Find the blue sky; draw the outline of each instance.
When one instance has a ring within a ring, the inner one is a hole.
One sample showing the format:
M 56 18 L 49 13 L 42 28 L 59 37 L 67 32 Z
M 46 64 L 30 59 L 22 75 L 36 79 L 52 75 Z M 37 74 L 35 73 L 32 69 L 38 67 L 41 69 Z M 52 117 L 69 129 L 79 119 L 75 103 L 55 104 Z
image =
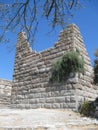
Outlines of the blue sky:
M 70 22 L 68 23 L 75 23 L 80 29 L 80 31 L 83 37 L 84 43 L 86 47 L 86 48 L 91 60 L 91 64 L 93 65 L 94 55 L 93 55 L 95 50 L 98 48 L 98 0 L 84 0 L 85 2 L 85 7 L 78 10 L 74 12 L 74 16 Z M 8 37 L 10 38 L 10 43 L 6 44 L 0 44 L 0 78 L 5 79 L 12 80 L 13 72 L 14 68 L 15 50 L 15 43 L 17 43 L 17 34 L 8 33 Z M 48 48 L 53 46 L 54 43 L 58 40 L 58 36 L 61 29 L 62 28 L 58 28 L 54 31 L 50 33 L 48 33 L 50 30 L 50 26 L 48 26 L 46 20 L 44 19 L 45 20 L 41 20 L 39 26 L 37 34 L 35 38 L 35 41 L 33 46 L 33 50 L 40 51 L 41 51 Z

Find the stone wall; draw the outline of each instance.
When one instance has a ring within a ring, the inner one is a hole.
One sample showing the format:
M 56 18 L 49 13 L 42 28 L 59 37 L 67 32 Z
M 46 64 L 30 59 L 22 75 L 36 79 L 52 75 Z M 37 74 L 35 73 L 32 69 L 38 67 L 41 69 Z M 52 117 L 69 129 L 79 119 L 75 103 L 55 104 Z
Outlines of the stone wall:
M 0 107 L 3 106 L 10 105 L 11 93 L 12 86 L 12 82 L 7 80 L 1 79 L 0 80 Z
M 66 108 L 77 109 L 80 102 L 81 102 L 86 99 L 94 99 L 97 95 L 97 91 L 96 87 L 93 86 L 92 73 L 92 68 L 90 64 L 90 60 L 89 58 L 86 50 L 79 30 L 77 26 L 73 24 L 68 26 L 65 30 L 61 31 L 59 37 L 58 42 L 53 45 L 55 46 L 39 53 L 32 50 L 29 45 L 27 38 L 24 32 L 19 33 L 18 37 L 18 41 L 16 49 L 16 55 L 15 62 L 13 79 L 12 94 L 11 103 L 16 106 L 14 107 L 23 108 L 37 108 L 41 107 L 46 108 Z M 82 59 L 83 58 L 85 62 L 85 67 L 84 74 L 76 75 L 75 77 L 71 77 L 64 83 L 50 83 L 49 78 L 50 80 L 51 72 L 51 68 L 54 62 L 58 59 L 63 56 L 64 53 L 74 50 L 75 52 L 77 48 L 78 49 L 79 49 Z

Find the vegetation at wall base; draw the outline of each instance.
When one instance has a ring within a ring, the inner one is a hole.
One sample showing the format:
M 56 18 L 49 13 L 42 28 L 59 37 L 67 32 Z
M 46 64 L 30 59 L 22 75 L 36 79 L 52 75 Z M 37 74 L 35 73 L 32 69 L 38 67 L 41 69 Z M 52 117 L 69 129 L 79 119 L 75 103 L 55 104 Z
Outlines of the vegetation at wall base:
M 79 52 L 75 51 L 70 51 L 72 52 L 65 53 L 62 57 L 62 58 L 57 61 L 53 64 L 52 73 L 50 80 L 50 81 L 55 82 L 55 81 L 60 82 L 66 81 L 69 77 L 71 73 L 75 74 L 76 73 L 82 73 L 84 69 L 84 61 L 82 57 L 81 59 Z
M 95 112 L 95 108 L 96 108 L 94 104 L 94 102 L 86 101 L 84 101 L 79 110 L 80 114 L 81 114 L 88 117 L 93 117 Z
M 97 98 L 93 101 L 84 101 L 80 107 L 79 106 L 79 110 L 80 114 L 81 114 L 88 117 L 95 117 L 96 119 L 96 113 L 95 115 L 96 111 L 96 107 L 98 107 L 98 97 L 95 97 Z

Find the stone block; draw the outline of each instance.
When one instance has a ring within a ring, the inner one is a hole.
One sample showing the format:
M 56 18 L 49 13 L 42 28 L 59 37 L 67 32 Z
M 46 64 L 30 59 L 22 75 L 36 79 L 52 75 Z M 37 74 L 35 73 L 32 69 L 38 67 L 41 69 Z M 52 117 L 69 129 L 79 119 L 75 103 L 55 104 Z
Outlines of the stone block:
M 70 102 L 76 102 L 76 97 L 75 96 L 71 96 L 70 98 Z
M 49 95 L 48 94 L 44 92 L 42 93 L 41 94 L 41 98 L 45 98 Z
M 33 98 L 41 98 L 41 96 L 42 98 L 41 93 L 34 93 L 33 96 Z
M 55 101 L 56 103 L 60 103 L 65 102 L 65 97 L 55 97 Z
M 52 96 L 56 97 L 60 95 L 60 92 L 58 91 L 52 91 L 51 93 L 51 97 Z
M 68 108 L 68 103 L 66 102 L 67 103 L 63 103 L 63 108 Z
M 68 84 L 67 86 L 66 84 L 66 88 L 69 90 L 73 89 L 73 88 L 72 84 Z
M 24 95 L 17 95 L 17 99 L 24 99 Z
M 70 102 L 70 96 L 66 96 L 65 98 L 65 102 Z
M 76 107 L 76 103 L 74 103 L 70 102 L 69 104 L 68 102 L 68 108 L 75 109 Z
M 50 97 L 52 96 L 52 92 L 48 92 L 47 94 L 49 98 Z
M 67 83 L 78 83 L 78 78 L 74 77 L 76 78 L 71 78 L 67 80 Z
M 60 103 L 53 103 L 52 106 L 52 108 L 57 109 L 61 108 L 60 107 Z
M 28 96 L 29 99 L 33 99 L 34 95 L 34 93 L 30 93 Z
M 62 96 L 67 96 L 74 95 L 75 94 L 75 90 L 61 90 L 60 93 Z
M 22 94 L 27 94 L 28 92 L 27 88 L 26 88 L 22 90 Z
M 39 98 L 39 103 L 45 103 L 46 102 L 46 98 Z
M 39 103 L 39 99 L 29 99 L 29 103 L 31 104 L 35 104 Z
M 30 107 L 30 104 L 25 104 L 25 109 L 30 109 L 31 105 Z
M 50 109 L 52 108 L 52 104 L 48 103 L 46 103 L 45 102 L 44 107 Z
M 50 97 L 52 98 L 46 98 L 46 103 L 54 103 L 55 101 L 54 97 Z
M 20 109 L 24 109 L 25 108 L 25 104 L 16 104 L 16 107 Z
M 47 88 L 35 88 L 31 90 L 30 88 L 30 92 L 33 93 L 45 92 L 45 89 Z
M 30 104 L 30 108 L 35 109 L 36 109 L 41 107 L 41 104 Z

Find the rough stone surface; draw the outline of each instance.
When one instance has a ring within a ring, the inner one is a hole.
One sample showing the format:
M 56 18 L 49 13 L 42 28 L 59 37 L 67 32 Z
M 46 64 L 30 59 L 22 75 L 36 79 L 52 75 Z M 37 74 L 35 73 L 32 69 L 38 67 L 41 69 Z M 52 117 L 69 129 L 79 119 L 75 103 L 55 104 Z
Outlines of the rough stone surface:
M 10 105 L 11 101 L 11 96 L 12 82 L 11 81 L 0 79 L 0 107 L 3 106 Z
M 24 32 L 19 33 L 17 46 L 16 49 L 16 53 L 14 70 L 13 81 L 9 81 L 0 79 L 0 108 L 4 107 L 5 108 L 7 107 L 9 109 L 0 109 L 0 130 L 98 130 L 98 121 L 97 119 L 82 117 L 78 114 L 71 111 L 69 109 L 73 110 L 77 110 L 79 106 L 83 101 L 88 100 L 93 100 L 97 97 L 98 93 L 98 86 L 93 85 L 93 69 L 90 64 L 90 60 L 85 47 L 79 30 L 76 25 L 73 24 L 68 26 L 65 30 L 61 31 L 59 37 L 58 42 L 55 43 L 53 47 L 39 53 L 32 51 L 27 40 L 26 36 Z M 69 78 L 66 82 L 62 83 L 50 83 L 51 69 L 54 62 L 58 59 L 62 57 L 64 53 L 74 50 L 75 52 L 77 49 L 80 51 L 80 55 L 84 60 L 85 64 L 84 65 L 84 73 L 79 75 L 77 74 L 75 75 L 71 74 Z M 96 105 L 95 117 L 98 118 L 98 105 Z M 49 108 L 47 109 L 42 109 L 43 108 Z M 62 109 L 64 110 L 57 110 L 58 109 Z M 41 109 L 36 109 L 40 107 Z M 56 110 L 51 110 L 55 108 Z M 66 108 L 69 110 L 64 109 Z
M 0 130 L 98 130 L 98 120 L 85 117 L 81 117 L 79 114 L 74 112 L 70 110 L 61 110 L 37 109 L 31 109 L 27 110 L 23 109 L 22 110 L 14 109 L 0 109 Z
M 14 69 L 13 80 L 12 82 L 4 80 L 0 80 L 0 107 L 2 103 L 3 104 L 10 104 L 11 102 L 11 107 L 16 108 L 27 108 L 25 109 L 34 108 L 55 108 L 53 109 L 59 108 L 57 109 L 64 108 L 70 108 L 74 110 L 77 110 L 80 104 L 85 100 L 93 100 L 97 97 L 98 93 L 98 86 L 93 85 L 93 69 L 90 64 L 90 60 L 85 47 L 82 37 L 78 28 L 76 25 L 73 24 L 68 26 L 65 30 L 61 31 L 58 40 L 59 41 L 55 43 L 53 47 L 43 51 L 39 53 L 34 51 L 31 49 L 26 36 L 24 32 L 19 33 L 18 38 L 18 40 L 16 48 L 16 53 Z M 53 63 L 63 56 L 65 52 L 66 53 L 70 51 L 76 51 L 77 49 L 80 51 L 80 55 L 84 60 L 85 64 L 84 65 L 84 73 L 82 74 L 74 74 L 76 75 L 70 74 L 69 78 L 66 82 L 62 83 L 51 83 L 50 80 L 51 74 L 51 70 Z
M 53 47 L 43 51 L 39 53 L 37 52 L 32 51 L 27 40 L 26 36 L 24 32 L 19 33 L 18 37 L 18 41 L 16 49 L 16 54 L 14 70 L 13 83 L 12 89 L 11 102 L 14 106 L 22 108 L 41 108 L 39 107 L 46 108 L 65 108 L 78 109 L 80 103 L 84 101 L 85 100 L 92 100 L 96 98 L 98 93 L 97 87 L 93 85 L 93 72 L 92 68 L 90 64 L 90 60 L 86 50 L 79 30 L 77 26 L 73 24 L 68 26 L 65 30 L 61 31 L 59 37 L 58 42 L 55 43 Z M 77 73 L 73 78 L 73 75 L 70 76 L 68 80 L 64 83 L 50 83 L 49 78 L 50 80 L 51 73 L 51 69 L 54 62 L 58 59 L 63 56 L 64 53 L 74 50 L 75 51 L 78 49 L 80 51 L 80 55 L 84 60 L 85 64 L 84 65 L 84 73 L 79 75 Z

